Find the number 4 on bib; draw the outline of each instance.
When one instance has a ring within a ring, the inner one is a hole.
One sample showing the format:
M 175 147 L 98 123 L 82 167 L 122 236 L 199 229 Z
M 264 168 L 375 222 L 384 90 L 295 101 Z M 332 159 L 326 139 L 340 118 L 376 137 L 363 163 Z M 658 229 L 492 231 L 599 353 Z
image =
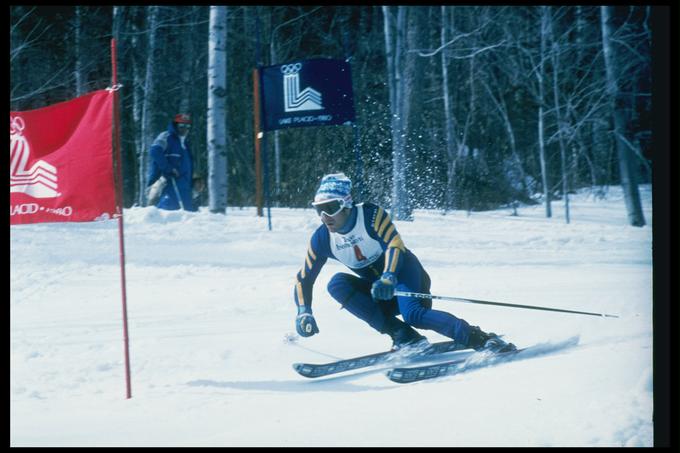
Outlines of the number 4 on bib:
M 359 245 L 354 245 L 353 247 L 355 254 L 356 257 L 358 261 L 364 261 L 368 259 L 363 255 L 361 249 L 357 246 Z

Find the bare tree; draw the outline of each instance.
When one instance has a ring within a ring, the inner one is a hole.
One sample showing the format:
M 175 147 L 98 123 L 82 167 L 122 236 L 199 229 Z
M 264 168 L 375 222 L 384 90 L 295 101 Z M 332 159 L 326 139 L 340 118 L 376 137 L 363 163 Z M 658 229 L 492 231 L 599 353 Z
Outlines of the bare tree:
M 184 10 L 189 9 L 191 13 L 181 19 L 181 24 L 190 27 L 188 32 L 183 32 L 180 41 L 182 61 L 180 70 L 181 88 L 181 95 L 179 109 L 182 112 L 188 112 L 191 110 L 192 74 L 194 67 L 193 63 L 195 59 L 194 45 L 195 35 L 194 31 L 191 27 L 198 7 L 194 5 L 189 7 L 183 6 L 176 7 Z
M 390 101 L 392 140 L 393 172 L 391 214 L 395 220 L 406 220 L 410 215 L 408 204 L 408 194 L 406 190 L 406 149 L 405 142 L 406 130 L 404 126 L 405 84 L 403 78 L 403 70 L 405 49 L 406 15 L 406 6 L 398 6 L 396 14 L 396 25 L 393 15 L 392 7 L 382 6 L 384 21 L 384 31 L 387 60 L 388 82 L 390 97 Z
M 442 77 L 442 93 L 444 105 L 444 125 L 446 141 L 446 154 L 448 159 L 447 166 L 447 181 L 445 201 L 446 209 L 455 207 L 457 203 L 456 176 L 457 162 L 458 153 L 455 144 L 457 135 L 455 130 L 456 126 L 454 115 L 452 110 L 449 87 L 448 60 L 446 56 L 446 52 L 441 51 L 440 54 Z M 448 40 L 447 33 L 449 26 L 449 22 L 447 16 L 447 6 L 441 5 L 441 12 L 440 43 L 442 48 L 446 45 Z M 452 16 L 455 7 L 450 7 Z
M 158 50 L 157 45 L 157 32 L 160 8 L 159 6 L 151 6 L 146 8 L 148 12 L 147 29 L 148 34 L 147 55 L 147 59 L 144 88 L 144 94 L 141 123 L 141 147 L 138 151 L 139 171 L 138 175 L 139 179 L 139 204 L 146 207 L 146 195 L 145 190 L 148 162 L 149 157 L 148 152 L 150 145 L 154 138 L 152 138 L 154 122 L 153 120 L 156 100 L 156 82 L 155 78 L 156 72 Z
M 600 6 L 601 16 L 602 42 L 606 72 L 607 84 L 607 92 L 611 101 L 611 107 L 614 123 L 614 138 L 618 154 L 621 183 L 623 190 L 630 225 L 640 227 L 645 225 L 645 221 L 641 206 L 635 171 L 632 167 L 632 160 L 628 146 L 629 140 L 625 138 L 627 126 L 625 114 L 617 79 L 622 76 L 619 70 L 619 57 L 617 50 L 612 41 L 613 27 L 611 20 L 611 7 Z
M 553 104 L 557 127 L 557 135 L 560 151 L 562 193 L 564 201 L 565 217 L 565 222 L 570 224 L 568 177 L 568 172 L 566 160 L 566 149 L 564 131 L 567 127 L 562 115 L 562 109 L 560 99 L 560 90 L 559 86 L 560 78 L 564 75 L 560 72 L 559 51 L 558 44 L 555 38 L 552 15 L 550 13 L 550 8 L 547 6 L 547 32 L 551 40 L 551 54 L 552 72 Z
M 142 117 L 144 94 L 143 90 L 145 85 L 142 68 L 143 43 L 141 41 L 138 27 L 134 19 L 139 15 L 143 8 L 138 6 L 131 6 L 129 11 L 131 35 L 130 39 L 132 79 L 132 86 L 128 88 L 132 95 L 132 104 L 131 108 L 132 118 L 132 133 L 134 145 L 134 150 L 138 160 L 137 171 L 137 183 L 135 188 L 135 192 L 138 196 L 138 202 L 140 206 L 144 206 L 144 201 L 139 193 L 144 191 L 146 181 L 141 169 L 142 156 L 146 151 L 144 148 L 146 141 L 143 137 L 142 132 Z
M 443 119 L 446 142 L 447 176 L 445 195 L 445 209 L 458 208 L 461 204 L 460 186 L 463 182 L 459 174 L 459 165 L 461 158 L 468 155 L 470 135 L 473 125 L 479 97 L 476 87 L 479 82 L 485 83 L 479 76 L 481 71 L 476 63 L 477 57 L 501 45 L 503 41 L 488 45 L 479 38 L 493 21 L 488 14 L 489 10 L 485 9 L 471 21 L 471 30 L 466 32 L 455 27 L 456 12 L 462 8 L 450 6 L 440 6 L 441 23 L 439 38 L 439 48 L 432 50 L 418 52 L 421 57 L 431 57 L 439 54 L 442 77 Z M 453 62 L 463 62 L 463 64 L 454 66 L 454 76 L 450 75 L 449 67 Z M 467 98 L 465 102 L 459 102 L 455 109 L 453 98 L 461 100 Z M 457 89 L 451 90 L 451 84 Z M 466 14 L 460 14 L 465 18 Z
M 211 212 L 218 213 L 226 213 L 227 201 L 227 184 L 228 180 L 227 165 L 226 130 L 227 120 L 226 102 L 227 68 L 227 6 L 210 6 L 208 81 L 208 104 L 207 108 L 208 116 L 207 136 L 208 154 L 208 175 L 209 207 Z
M 84 87 L 83 60 L 84 56 L 83 46 L 82 27 L 84 13 L 85 9 L 80 6 L 75 6 L 74 29 L 74 39 L 75 61 L 74 74 L 76 95 L 79 96 L 83 94 L 85 90 Z
M 506 103 L 501 91 L 501 85 L 492 71 L 486 75 L 492 83 L 488 83 L 484 78 L 480 78 L 480 82 L 484 88 L 501 119 L 508 137 L 508 141 L 512 158 L 513 167 L 517 173 L 519 180 L 515 181 L 521 188 L 524 197 L 529 197 L 530 195 L 526 182 L 526 172 L 523 164 L 517 149 L 517 141 L 515 132 Z
M 12 22 L 10 30 L 10 102 L 14 103 L 40 97 L 51 90 L 72 83 L 68 73 L 72 73 L 72 68 L 69 62 L 58 67 L 47 67 L 44 61 L 45 57 L 39 50 L 40 44 L 46 40 L 53 39 L 48 33 L 53 30 L 54 26 L 36 13 L 37 6 L 27 10 L 22 4 L 10 8 Z M 35 82 L 29 75 L 39 75 Z M 26 23 L 28 30 L 21 30 Z
M 544 132 L 544 108 L 545 96 L 544 91 L 545 69 L 546 50 L 548 35 L 549 11 L 547 6 L 540 6 L 540 46 L 539 65 L 536 74 L 538 82 L 538 142 L 540 163 L 546 213 L 546 217 L 550 218 L 552 216 L 551 205 L 551 192 L 548 178 L 546 160 Z

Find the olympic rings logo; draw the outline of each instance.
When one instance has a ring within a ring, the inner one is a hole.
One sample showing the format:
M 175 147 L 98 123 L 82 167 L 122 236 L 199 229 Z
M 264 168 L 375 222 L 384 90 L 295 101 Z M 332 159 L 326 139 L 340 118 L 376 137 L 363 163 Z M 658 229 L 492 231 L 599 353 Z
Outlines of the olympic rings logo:
M 22 131 L 24 130 L 25 126 L 24 120 L 20 117 L 10 117 L 10 134 L 18 134 Z
M 285 75 L 295 74 L 299 72 L 301 70 L 302 64 L 300 63 L 293 63 L 295 64 L 290 64 L 282 65 L 281 68 L 281 72 Z

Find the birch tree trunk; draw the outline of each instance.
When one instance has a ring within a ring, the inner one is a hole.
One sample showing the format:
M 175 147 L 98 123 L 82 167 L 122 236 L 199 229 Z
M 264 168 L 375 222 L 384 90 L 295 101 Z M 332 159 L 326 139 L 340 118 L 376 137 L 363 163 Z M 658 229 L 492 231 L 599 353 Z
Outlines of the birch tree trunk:
M 422 48 L 423 44 L 421 37 L 421 24 L 423 19 L 425 8 L 411 8 L 401 5 L 398 17 L 398 32 L 402 33 L 401 48 L 401 94 L 400 111 L 402 138 L 401 166 L 397 169 L 400 181 L 401 211 L 397 218 L 401 220 L 413 220 L 412 209 L 411 181 L 409 177 L 413 159 L 417 152 L 418 144 L 413 142 L 414 138 L 413 131 L 420 126 L 416 117 L 422 106 L 423 65 L 417 61 L 418 57 L 416 52 L 411 50 Z
M 188 18 L 184 21 L 186 25 L 191 30 L 187 33 L 183 33 L 180 44 L 181 48 L 181 77 L 182 88 L 180 102 L 178 107 L 180 112 L 190 113 L 192 102 L 191 96 L 192 90 L 192 75 L 194 71 L 195 54 L 194 36 L 196 34 L 191 32 L 195 30 L 195 26 L 190 23 L 197 17 L 197 6 L 191 6 L 191 13 Z M 187 6 L 177 7 L 179 12 L 179 8 L 186 10 Z
M 548 9 L 548 34 L 550 35 L 552 43 L 551 52 L 552 69 L 553 77 L 552 83 L 553 87 L 553 101 L 558 131 L 557 132 L 558 140 L 560 151 L 560 156 L 562 179 L 562 191 L 564 200 L 565 218 L 566 224 L 570 223 L 568 183 L 569 179 L 566 158 L 566 152 L 563 134 L 563 130 L 566 126 L 566 122 L 562 119 L 559 91 L 559 66 L 558 45 L 555 39 L 553 29 L 552 19 Z
M 547 169 L 545 153 L 544 132 L 544 118 L 543 114 L 544 102 L 544 85 L 545 73 L 544 62 L 546 51 L 548 16 L 548 6 L 541 6 L 540 33 L 540 50 L 538 75 L 538 101 L 539 105 L 538 110 L 538 140 L 540 163 L 546 212 L 546 217 L 552 217 L 550 187 L 548 181 Z
M 75 56 L 75 63 L 74 72 L 76 96 L 80 96 L 84 93 L 83 62 L 83 50 L 82 27 L 84 11 L 84 8 L 80 6 L 75 6 L 74 30 L 75 40 L 74 44 Z
M 140 45 L 138 30 L 134 20 L 130 20 L 132 34 L 130 43 L 132 51 L 132 78 L 133 82 L 130 88 L 132 92 L 132 114 L 134 129 L 133 133 L 134 139 L 134 149 L 137 157 L 138 165 L 142 160 L 142 156 L 145 152 L 141 131 L 143 103 L 143 90 L 144 82 L 142 77 L 137 49 Z M 133 199 L 137 199 L 140 206 L 143 206 L 139 193 L 145 190 L 145 178 L 141 176 L 141 172 L 138 166 L 137 170 L 138 174 L 136 187 L 137 193 Z M 131 16 L 134 17 L 139 13 L 140 7 L 135 6 L 131 6 Z
M 149 156 L 149 148 L 155 137 L 153 129 L 153 111 L 155 108 L 155 71 L 157 63 L 157 28 L 160 6 L 149 6 L 148 11 L 147 29 L 148 33 L 147 59 L 144 89 L 144 97 L 142 111 L 142 116 L 141 139 L 142 147 L 139 154 L 139 202 L 140 206 L 146 206 L 147 201 L 145 192 L 147 171 Z
M 602 41 L 607 83 L 607 91 L 614 121 L 614 137 L 618 154 L 621 184 L 623 191 L 630 225 L 640 227 L 645 225 L 645 221 L 641 206 L 635 171 L 629 149 L 626 145 L 625 136 L 627 127 L 623 101 L 619 90 L 617 78 L 621 76 L 619 72 L 619 57 L 612 42 L 613 28 L 610 19 L 612 7 L 600 6 L 601 20 Z
M 449 91 L 449 86 L 448 63 L 446 56 L 446 51 L 440 52 L 441 60 L 442 82 L 442 94 L 444 103 L 445 133 L 446 139 L 447 171 L 447 178 L 445 202 L 445 210 L 450 209 L 454 209 L 458 203 L 456 179 L 457 161 L 457 154 L 456 147 L 454 142 L 456 139 L 454 118 L 451 109 L 451 103 Z M 441 5 L 441 12 L 440 46 L 444 47 L 447 41 L 447 36 L 446 32 L 448 27 L 447 13 L 447 6 Z M 452 11 L 456 7 L 451 6 Z
M 226 95 L 227 57 L 226 53 L 227 41 L 227 6 L 210 6 L 208 81 L 207 132 L 208 158 L 208 174 L 209 208 L 212 213 L 226 213 L 228 184 L 226 137 L 227 114 L 226 107 Z
M 584 60 L 584 34 L 587 26 L 584 14 L 583 6 L 575 6 L 576 26 L 576 33 L 575 42 L 577 50 L 576 56 L 576 60 L 574 65 L 577 69 L 577 79 L 582 78 L 583 74 L 581 67 Z M 580 183 L 579 172 L 579 164 L 581 156 L 586 156 L 586 146 L 584 142 L 584 134 L 579 127 L 575 132 L 575 138 L 576 144 L 572 149 L 572 170 L 570 173 L 570 185 L 571 189 L 579 187 Z M 593 180 L 591 172 L 591 182 Z
M 407 201 L 405 187 L 405 134 L 403 116 L 404 90 L 402 76 L 404 37 L 406 22 L 406 6 L 397 6 L 397 19 L 394 37 L 392 31 L 394 24 L 391 8 L 387 6 L 382 6 L 387 60 L 388 81 L 390 96 L 391 126 L 392 132 L 393 166 L 392 198 L 391 215 L 394 220 L 403 220 L 408 218 Z
M 389 98 L 390 110 L 390 118 L 393 154 L 394 156 L 394 150 L 397 145 L 398 138 L 395 132 L 398 126 L 396 106 L 396 97 L 397 93 L 395 67 L 395 53 L 392 29 L 394 28 L 391 7 L 384 5 L 381 7 L 382 11 L 384 24 L 384 32 L 385 50 L 387 66 L 387 77 Z M 392 191 L 392 208 L 396 202 L 394 198 L 394 191 Z

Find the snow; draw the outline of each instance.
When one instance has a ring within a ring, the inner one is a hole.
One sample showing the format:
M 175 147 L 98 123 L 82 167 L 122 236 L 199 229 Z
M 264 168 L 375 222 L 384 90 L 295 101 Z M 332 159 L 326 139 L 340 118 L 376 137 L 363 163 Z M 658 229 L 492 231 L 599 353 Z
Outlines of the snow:
M 504 336 L 519 346 L 564 341 L 578 334 L 579 345 L 546 355 L 473 370 L 454 376 L 401 386 L 386 379 L 385 367 L 312 380 L 297 375 L 290 365 L 295 362 L 321 362 L 389 349 L 390 341 L 344 310 L 325 291 L 330 276 L 346 268 L 331 260 L 321 272 L 314 290 L 314 311 L 321 333 L 286 343 L 285 336 L 294 333 L 293 280 L 303 262 L 309 239 L 319 221 L 312 209 L 272 208 L 272 232 L 252 208 L 229 209 L 227 215 L 160 211 L 153 207 L 125 209 L 124 220 L 132 389 L 132 399 L 126 399 L 117 221 L 13 226 L 10 231 L 10 446 L 653 446 L 652 299 L 652 187 L 640 187 L 647 227 L 629 227 L 621 188 L 611 186 L 605 199 L 597 199 L 585 191 L 571 197 L 571 224 L 564 223 L 562 202 L 553 203 L 553 218 L 545 219 L 543 206 L 521 207 L 516 217 L 508 209 L 477 213 L 416 210 L 414 222 L 395 222 L 406 245 L 416 253 L 432 278 L 432 294 L 620 315 L 610 318 L 440 301 L 433 305 Z M 432 342 L 446 339 L 433 332 L 423 331 Z

